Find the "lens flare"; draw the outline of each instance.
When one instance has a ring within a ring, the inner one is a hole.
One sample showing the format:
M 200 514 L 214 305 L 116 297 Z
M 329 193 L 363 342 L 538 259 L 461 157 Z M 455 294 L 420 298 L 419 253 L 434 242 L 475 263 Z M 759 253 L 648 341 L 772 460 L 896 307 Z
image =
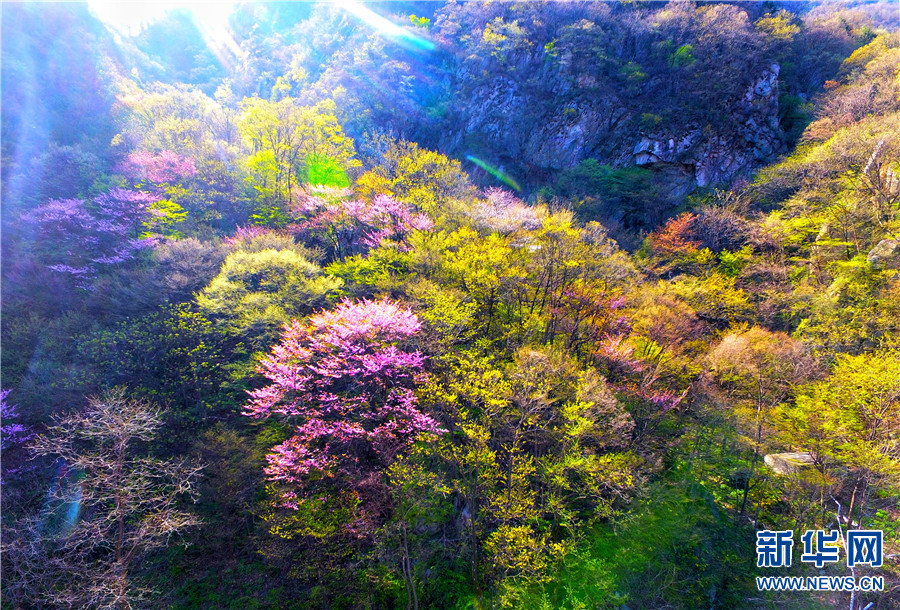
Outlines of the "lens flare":
M 496 178 L 508 186 L 521 193 L 522 189 L 521 186 L 510 176 L 501 170 L 490 165 L 477 157 L 470 155 L 466 155 L 466 159 Z
M 66 538 L 77 523 L 81 512 L 83 496 L 82 481 L 85 477 L 84 472 L 77 469 L 70 468 L 66 461 L 60 458 L 56 464 L 56 474 L 48 489 L 45 504 L 44 516 L 41 522 L 41 529 L 53 537 Z
M 95 16 L 102 21 L 113 31 L 118 34 L 136 35 L 146 26 L 163 18 L 170 11 L 178 9 L 187 10 L 209 49 L 226 69 L 233 68 L 236 59 L 243 56 L 244 52 L 230 34 L 228 21 L 234 2 L 230 0 L 140 2 L 127 2 L 103 0 L 89 0 L 88 5 Z
M 394 41 L 409 49 L 427 52 L 433 51 L 436 47 L 433 42 L 414 33 L 409 30 L 394 23 L 365 6 L 360 2 L 353 0 L 332 0 L 332 4 L 344 10 L 366 24 L 384 37 Z
M 235 2 L 228 0 L 199 0 L 189 1 L 167 0 L 152 2 L 143 2 L 103 0 L 89 0 L 88 5 L 96 17 L 113 28 L 127 34 L 137 35 L 143 27 L 161 19 L 170 11 L 177 9 L 186 9 L 195 17 L 195 21 L 212 30 L 227 31 L 229 14 Z

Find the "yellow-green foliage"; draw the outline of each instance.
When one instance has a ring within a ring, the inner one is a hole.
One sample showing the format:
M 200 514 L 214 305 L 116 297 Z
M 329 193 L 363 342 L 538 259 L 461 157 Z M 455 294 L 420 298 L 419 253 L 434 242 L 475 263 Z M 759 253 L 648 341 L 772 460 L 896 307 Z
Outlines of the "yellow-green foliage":
M 187 211 L 175 201 L 164 199 L 155 202 L 150 206 L 151 216 L 145 225 L 149 232 L 158 234 L 168 237 L 182 237 L 176 227 L 180 223 L 187 217 Z
M 689 304 L 701 320 L 722 328 L 741 322 L 753 320 L 754 310 L 745 291 L 736 286 L 735 279 L 714 271 L 705 278 L 687 277 L 674 282 L 672 286 L 674 294 Z
M 900 465 L 896 452 L 897 436 L 900 431 L 900 352 L 895 347 L 865 354 L 838 356 L 829 377 L 802 387 L 795 402 L 783 404 L 777 412 L 777 422 L 783 443 L 810 453 L 820 477 L 817 482 L 824 488 L 849 474 L 849 480 L 855 480 L 854 492 L 844 507 L 844 515 L 860 522 L 861 529 L 868 525 L 863 519 L 871 518 L 872 513 L 863 511 L 864 500 L 879 493 L 895 498 L 900 487 Z M 897 503 L 888 501 L 885 506 L 895 508 Z
M 755 28 L 773 38 L 785 42 L 790 42 L 802 30 L 794 21 L 794 16 L 786 10 L 782 10 L 774 15 L 768 13 L 764 16 L 758 19 L 754 24 Z
M 464 227 L 450 234 L 448 244 L 451 249 L 446 252 L 443 268 L 450 282 L 470 294 L 480 306 L 480 317 L 484 319 L 489 328 L 498 311 L 501 301 L 501 292 L 505 284 L 513 282 L 524 275 L 524 271 L 515 264 L 514 251 L 505 238 L 495 234 L 482 238 L 472 228 Z
M 454 208 L 460 207 L 460 202 L 470 201 L 475 196 L 475 189 L 470 183 L 459 161 L 451 159 L 439 153 L 421 148 L 415 142 L 387 140 L 378 142 L 381 154 L 375 167 L 358 177 L 354 187 L 357 194 L 365 199 L 370 199 L 379 194 L 386 194 L 413 205 L 436 219 L 452 214 Z
M 477 311 L 477 305 L 468 299 L 466 293 L 460 290 L 441 286 L 429 280 L 421 280 L 409 287 L 409 293 L 420 302 L 420 308 L 418 315 L 427 328 L 433 332 L 436 340 L 445 348 L 469 338 L 473 335 L 471 324 Z
M 857 49 L 842 63 L 839 76 L 846 78 L 858 76 L 874 62 L 896 50 L 900 44 L 900 36 L 896 33 L 879 35 L 866 45 Z
M 399 288 L 409 275 L 410 259 L 410 254 L 392 245 L 377 247 L 364 255 L 353 255 L 342 261 L 336 261 L 326 267 L 327 274 L 343 280 L 348 292 L 362 296 L 369 296 L 375 293 L 386 293 Z
M 845 269 L 827 288 L 816 290 L 806 284 L 801 284 L 795 292 L 796 303 L 795 308 L 800 321 L 794 335 L 807 343 L 818 353 L 826 355 L 836 352 L 857 353 L 884 345 L 895 340 L 896 329 L 900 327 L 900 278 L 892 271 L 883 272 L 873 271 L 865 259 L 857 258 L 855 266 Z
M 288 97 L 276 102 L 254 97 L 245 99 L 241 105 L 242 112 L 238 124 L 239 131 L 250 151 L 246 161 L 250 181 L 262 201 L 271 205 L 294 201 L 293 191 L 311 176 L 334 176 L 335 171 L 357 167 L 361 164 L 355 157 L 355 148 L 352 139 L 345 135 L 335 115 L 336 109 L 334 102 L 328 99 L 313 106 L 301 106 L 292 98 Z M 341 180 L 339 186 L 349 182 Z
M 898 324 L 896 264 L 889 261 L 872 267 L 870 253 L 900 233 L 900 38 L 896 34 L 879 36 L 847 58 L 841 71 L 841 83 L 834 83 L 821 105 L 820 118 L 808 127 L 801 146 L 785 160 L 761 171 L 747 193 L 754 200 L 782 206 L 761 220 L 762 235 L 778 248 L 788 268 L 783 270 L 794 286 L 786 303 L 796 326 L 794 336 L 809 343 L 817 353 L 858 352 L 876 347 L 886 341 Z
M 219 274 L 196 297 L 197 304 L 205 314 L 223 321 L 237 333 L 255 335 L 269 333 L 293 317 L 298 317 L 326 304 L 327 298 L 342 286 L 341 280 L 323 275 L 317 266 L 292 249 L 266 249 L 254 252 L 238 250 L 227 257 Z

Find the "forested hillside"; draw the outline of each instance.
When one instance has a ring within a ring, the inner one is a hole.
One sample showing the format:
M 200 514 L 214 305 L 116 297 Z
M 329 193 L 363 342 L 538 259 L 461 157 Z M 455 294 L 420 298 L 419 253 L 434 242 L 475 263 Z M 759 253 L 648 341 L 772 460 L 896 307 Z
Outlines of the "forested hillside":
M 218 27 L 189 2 L 134 30 L 116 26 L 95 4 L 2 3 L 2 604 L 11 608 L 759 608 L 900 609 L 900 13 L 892 2 L 448 2 L 237 3 Z M 874 578 L 884 590 L 766 591 L 757 576 Z M 883 531 L 883 562 L 850 562 L 850 538 Z M 792 533 L 786 565 L 765 564 L 757 541 L 768 532 Z

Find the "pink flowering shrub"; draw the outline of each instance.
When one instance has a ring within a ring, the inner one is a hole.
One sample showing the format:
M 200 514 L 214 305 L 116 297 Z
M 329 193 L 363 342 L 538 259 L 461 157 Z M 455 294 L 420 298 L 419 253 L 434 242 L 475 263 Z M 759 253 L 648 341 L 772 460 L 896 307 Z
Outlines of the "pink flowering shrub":
M 0 425 L 0 449 L 6 450 L 12 446 L 24 443 L 33 436 L 24 425 L 10 422 L 9 420 L 18 418 L 18 413 L 15 406 L 7 404 L 7 397 L 11 390 L 2 390 L 0 393 L 0 421 L 2 421 L 2 425 Z
M 295 320 L 286 325 L 282 340 L 260 364 L 259 371 L 271 381 L 270 385 L 252 392 L 244 414 L 256 418 L 265 418 L 275 414 L 297 422 L 296 435 L 271 450 L 265 472 L 271 480 L 292 484 L 292 489 L 284 494 L 284 506 L 297 508 L 298 492 L 312 482 L 326 480 L 342 488 L 360 491 L 359 486 L 375 472 L 387 467 L 397 455 L 417 439 L 437 435 L 443 432 L 433 418 L 419 411 L 413 387 L 423 378 L 424 355 L 402 347 L 420 328 L 420 322 L 412 312 L 389 300 L 363 301 L 357 302 L 344 301 L 334 311 L 325 311 L 313 316 L 305 323 Z
M 59 199 L 49 201 L 23 217 L 25 221 L 34 224 L 38 232 L 43 258 L 51 270 L 68 274 L 82 281 L 95 276 L 104 268 L 136 258 L 138 252 L 157 244 L 157 236 L 143 234 L 145 225 L 153 216 L 152 205 L 158 200 L 152 194 L 116 188 L 89 201 L 77 199 Z
M 536 208 L 528 205 L 510 192 L 501 188 L 492 187 L 485 190 L 486 200 L 478 203 L 469 211 L 469 215 L 477 225 L 502 234 L 508 234 L 523 230 L 535 230 L 541 227 L 545 210 L 541 208 Z
M 237 247 L 243 244 L 252 242 L 254 239 L 279 233 L 271 229 L 265 227 L 254 225 L 247 225 L 245 226 L 239 226 L 233 234 L 223 240 L 226 245 Z
M 194 160 L 188 157 L 183 157 L 171 151 L 165 150 L 158 153 L 153 153 L 141 151 L 130 154 L 124 162 L 119 165 L 118 171 L 127 177 L 143 182 L 147 182 L 159 184 L 170 183 L 177 183 L 186 178 L 196 175 L 197 171 Z
M 21 467 L 9 466 L 14 460 L 10 459 L 9 449 L 23 445 L 35 435 L 24 425 L 10 421 L 20 417 L 15 406 L 8 404 L 7 397 L 11 390 L 1 390 L 0 395 L 0 450 L 4 451 L 3 461 L 3 475 L 15 474 L 21 471 Z M 5 483 L 0 477 L 0 484 Z
M 416 230 L 429 230 L 434 224 L 427 215 L 418 213 L 409 205 L 386 195 L 378 195 L 372 201 L 331 199 L 327 201 L 314 197 L 307 198 L 304 203 L 303 212 L 310 215 L 310 219 L 300 225 L 300 229 L 323 242 L 335 259 L 340 259 L 357 254 L 364 254 L 371 249 L 390 243 L 397 245 L 402 251 L 408 248 L 406 241 L 410 233 Z

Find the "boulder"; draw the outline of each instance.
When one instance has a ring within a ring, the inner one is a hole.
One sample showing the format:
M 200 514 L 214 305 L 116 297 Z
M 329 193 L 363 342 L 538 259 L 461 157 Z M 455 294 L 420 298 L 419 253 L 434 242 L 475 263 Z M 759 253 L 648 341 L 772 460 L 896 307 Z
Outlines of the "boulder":
M 764 456 L 764 462 L 768 468 L 781 475 L 796 473 L 804 469 L 812 467 L 814 463 L 812 455 L 808 452 L 792 452 L 788 453 L 769 454 Z
M 893 269 L 900 269 L 900 242 L 894 239 L 883 239 L 868 253 L 867 258 L 872 267 L 878 270 Z

